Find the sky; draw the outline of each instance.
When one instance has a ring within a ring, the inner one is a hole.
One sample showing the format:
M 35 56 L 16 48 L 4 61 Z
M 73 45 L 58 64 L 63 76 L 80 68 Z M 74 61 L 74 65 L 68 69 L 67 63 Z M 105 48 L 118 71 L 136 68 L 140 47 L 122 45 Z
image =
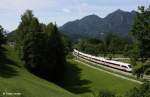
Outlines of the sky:
M 6 30 L 11 31 L 15 29 L 16 29 L 20 22 L 21 22 L 20 17 L 27 9 L 33 10 L 34 15 L 38 18 L 40 22 L 48 24 L 50 22 L 56 22 L 58 26 L 60 26 L 69 21 L 73 21 L 74 20 L 83 18 L 83 17 L 88 15 L 95 14 L 101 17 L 104 17 L 110 13 L 118 9 L 121 9 L 127 11 L 137 10 L 137 7 L 142 5 L 148 7 L 150 4 L 150 0 L 0 0 L 0 25 L 2 25 Z

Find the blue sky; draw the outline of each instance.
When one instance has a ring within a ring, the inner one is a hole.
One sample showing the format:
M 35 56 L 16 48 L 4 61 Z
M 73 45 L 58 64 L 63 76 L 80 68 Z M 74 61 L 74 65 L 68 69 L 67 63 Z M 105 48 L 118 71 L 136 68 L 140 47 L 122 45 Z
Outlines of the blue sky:
M 6 29 L 10 31 L 16 29 L 20 21 L 20 17 L 24 12 L 26 9 L 30 9 L 34 11 L 35 16 L 39 18 L 40 22 L 46 23 L 46 24 L 50 22 L 56 22 L 60 26 L 69 21 L 76 20 L 74 19 L 79 19 L 83 17 L 91 14 L 95 14 L 101 17 L 105 17 L 108 14 L 118 9 L 121 9 L 127 11 L 137 10 L 137 6 L 143 5 L 144 6 L 149 6 L 150 4 L 150 0 L 0 0 L 0 25 L 1 25 Z

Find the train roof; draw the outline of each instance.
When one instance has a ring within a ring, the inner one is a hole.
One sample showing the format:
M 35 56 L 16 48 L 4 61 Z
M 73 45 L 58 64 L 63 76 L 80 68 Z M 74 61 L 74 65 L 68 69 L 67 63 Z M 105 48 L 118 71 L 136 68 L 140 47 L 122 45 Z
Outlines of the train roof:
M 106 59 L 103 57 L 97 57 L 89 54 L 83 53 L 75 49 L 74 50 L 74 51 L 79 52 L 79 53 L 87 56 L 93 58 L 100 60 L 107 61 L 105 62 L 110 62 L 116 64 L 127 66 L 131 65 L 130 64 L 122 62 L 111 60 Z
M 111 60 L 107 60 L 107 62 L 112 62 L 110 63 L 118 64 L 126 66 L 131 65 L 131 64 L 126 63 L 117 61 Z

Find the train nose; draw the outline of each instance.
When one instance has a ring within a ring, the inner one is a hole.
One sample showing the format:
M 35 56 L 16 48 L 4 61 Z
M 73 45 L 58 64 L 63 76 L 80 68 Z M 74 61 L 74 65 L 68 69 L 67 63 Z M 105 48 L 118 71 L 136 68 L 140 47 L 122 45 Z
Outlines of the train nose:
M 131 72 L 132 70 L 132 68 L 129 68 L 128 71 Z

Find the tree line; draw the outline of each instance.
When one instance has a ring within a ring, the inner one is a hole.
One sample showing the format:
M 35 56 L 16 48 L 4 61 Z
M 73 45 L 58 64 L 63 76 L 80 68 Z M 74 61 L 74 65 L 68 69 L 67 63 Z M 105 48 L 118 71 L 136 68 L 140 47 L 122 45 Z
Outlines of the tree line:
M 134 73 L 137 77 L 138 78 L 142 78 L 144 74 L 150 75 L 150 20 L 150 6 L 148 9 L 142 6 L 138 8 L 140 10 L 135 13 L 138 15 L 136 15 L 130 34 L 129 32 L 129 37 L 124 37 L 115 33 L 107 33 L 103 40 L 93 39 L 84 39 L 79 41 L 75 46 L 75 48 L 76 48 L 83 52 L 95 55 L 105 56 L 104 57 L 108 54 L 111 60 L 113 54 L 120 54 L 130 58 L 130 61 L 132 65 L 133 69 L 133 75 Z
M 134 38 L 134 47 L 131 52 L 132 53 L 131 60 L 132 63 L 134 68 L 134 74 L 136 74 L 138 78 L 141 77 L 143 77 L 143 74 L 150 74 L 150 6 L 147 8 L 146 8 L 143 6 L 142 6 L 138 8 L 139 10 L 139 12 L 137 12 L 137 16 L 136 17 L 132 28 L 131 33 Z
M 104 37 L 103 39 L 92 39 L 94 38 L 84 39 L 80 40 L 75 46 L 75 48 L 76 48 L 83 52 L 91 54 L 98 56 L 98 55 L 103 56 L 105 57 L 106 55 L 111 54 L 120 54 L 127 55 L 127 53 L 125 52 L 127 52 L 130 47 L 131 49 L 131 44 L 132 42 L 130 38 L 128 37 L 121 36 L 116 33 L 107 33 Z

